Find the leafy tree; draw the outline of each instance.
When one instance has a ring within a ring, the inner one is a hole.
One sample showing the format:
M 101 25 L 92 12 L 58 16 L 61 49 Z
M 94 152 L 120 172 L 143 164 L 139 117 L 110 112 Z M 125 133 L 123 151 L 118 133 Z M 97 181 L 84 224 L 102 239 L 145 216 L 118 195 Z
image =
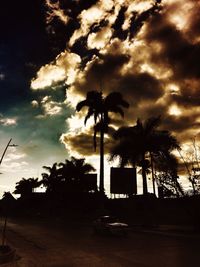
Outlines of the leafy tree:
M 178 165 L 178 161 L 176 157 L 171 153 L 167 154 L 166 152 L 165 155 L 161 155 L 155 156 L 155 167 L 157 172 L 156 176 L 156 180 L 159 188 L 161 188 L 163 192 L 163 196 L 177 196 L 177 197 L 185 195 L 184 191 L 181 185 L 178 180 L 179 178 L 177 173 Z
M 118 113 L 123 117 L 124 115 L 123 108 L 128 108 L 129 104 L 123 99 L 122 95 L 118 92 L 113 92 L 108 95 L 105 98 L 102 93 L 103 92 L 93 91 L 89 91 L 87 94 L 86 99 L 78 103 L 75 110 L 79 111 L 84 107 L 88 107 L 87 113 L 85 119 L 85 125 L 90 117 L 94 117 L 94 147 L 96 150 L 96 136 L 98 131 L 100 131 L 100 183 L 99 188 L 101 193 L 104 192 L 104 135 L 108 130 L 108 126 L 110 122 L 109 113 L 110 112 Z
M 186 169 L 188 179 L 191 184 L 192 190 L 192 194 L 195 195 L 200 193 L 200 148 L 197 142 L 195 137 L 191 140 L 191 144 L 189 145 L 188 146 L 187 150 L 182 152 L 179 149 L 179 154 L 183 162 Z
M 130 164 L 134 166 L 138 165 L 142 167 L 143 187 L 143 194 L 148 194 L 147 183 L 147 179 L 146 175 L 149 164 L 147 164 L 147 160 L 151 160 L 150 159 L 152 155 L 152 160 L 154 155 L 165 155 L 174 149 L 180 147 L 175 137 L 172 136 L 169 131 L 163 131 L 157 129 L 161 122 L 160 117 L 152 117 L 143 122 L 138 118 L 136 125 L 128 127 L 122 127 L 117 130 L 114 134 L 114 138 L 117 142 L 113 147 L 111 151 L 111 160 L 118 158 L 120 159 L 120 165 L 123 166 Z

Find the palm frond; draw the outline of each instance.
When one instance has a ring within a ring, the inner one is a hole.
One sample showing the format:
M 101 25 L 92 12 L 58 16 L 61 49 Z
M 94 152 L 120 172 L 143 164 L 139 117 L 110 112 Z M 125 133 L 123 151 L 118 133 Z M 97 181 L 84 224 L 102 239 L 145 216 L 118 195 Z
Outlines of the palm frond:
M 89 107 L 88 112 L 84 120 L 84 124 L 86 125 L 87 121 L 94 113 L 92 109 L 90 108 Z
M 80 102 L 76 105 L 76 111 L 78 111 L 79 112 L 83 107 L 88 106 L 89 106 L 88 100 L 86 100 L 88 99 L 84 100 Z
M 113 106 L 108 110 L 111 112 L 118 113 L 122 116 L 120 117 L 124 117 L 124 113 L 122 109 L 123 108 L 121 108 L 117 106 Z
M 113 92 L 109 94 L 105 99 L 105 105 L 109 110 L 109 107 L 114 106 L 122 106 L 126 108 L 130 107 L 129 106 L 128 102 L 124 100 L 121 93 L 117 92 Z
M 152 132 L 154 130 L 160 125 L 161 121 L 161 116 L 157 116 L 159 117 L 151 117 L 144 122 L 144 127 L 145 131 L 147 134 Z

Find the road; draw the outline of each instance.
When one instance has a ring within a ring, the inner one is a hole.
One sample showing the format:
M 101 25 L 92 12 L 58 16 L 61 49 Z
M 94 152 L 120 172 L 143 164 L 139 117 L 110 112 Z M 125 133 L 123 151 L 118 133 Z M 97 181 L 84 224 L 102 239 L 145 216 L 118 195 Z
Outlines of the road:
M 147 232 L 137 232 L 131 231 L 127 237 L 102 236 L 93 234 L 91 226 L 79 223 L 75 224 L 71 223 L 64 227 L 63 223 L 30 222 L 20 221 L 9 221 L 7 231 L 7 239 L 10 245 L 15 248 L 20 258 L 15 266 L 24 267 L 192 267 L 199 266 L 200 258 L 200 243 L 198 238 L 169 236 Z

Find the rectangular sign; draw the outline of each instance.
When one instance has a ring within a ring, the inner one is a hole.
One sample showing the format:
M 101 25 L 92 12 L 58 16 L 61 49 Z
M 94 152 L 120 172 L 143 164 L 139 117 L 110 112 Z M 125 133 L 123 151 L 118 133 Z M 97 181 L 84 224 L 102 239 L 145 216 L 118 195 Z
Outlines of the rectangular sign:
M 136 168 L 113 168 L 112 166 L 110 174 L 110 193 L 117 194 L 137 194 L 137 187 L 136 172 Z

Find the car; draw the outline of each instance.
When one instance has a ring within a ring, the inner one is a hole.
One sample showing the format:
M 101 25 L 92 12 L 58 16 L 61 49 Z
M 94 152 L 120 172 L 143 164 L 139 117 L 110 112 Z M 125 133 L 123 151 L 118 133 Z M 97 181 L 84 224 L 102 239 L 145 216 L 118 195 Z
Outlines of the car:
M 128 232 L 128 224 L 125 223 L 120 221 L 120 220 L 113 216 L 105 215 L 107 216 L 102 216 L 95 220 L 94 223 L 94 232 L 97 233 L 104 234 L 121 235 L 126 236 Z

